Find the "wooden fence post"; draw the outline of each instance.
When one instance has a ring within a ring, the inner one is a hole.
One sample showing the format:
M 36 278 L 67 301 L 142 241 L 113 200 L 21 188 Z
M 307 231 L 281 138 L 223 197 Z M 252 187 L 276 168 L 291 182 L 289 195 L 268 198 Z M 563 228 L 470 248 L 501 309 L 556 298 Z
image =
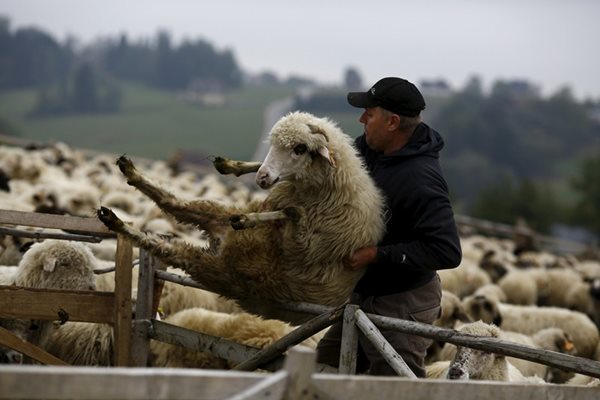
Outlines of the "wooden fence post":
M 340 348 L 339 371 L 340 374 L 355 374 L 356 371 L 358 344 L 358 329 L 356 325 L 356 312 L 359 308 L 359 306 L 354 304 L 348 304 L 345 308 L 343 318 L 342 336 Z
M 150 339 L 148 333 L 150 326 L 150 320 L 154 317 L 152 313 L 153 309 L 154 277 L 154 272 L 156 261 L 146 249 L 140 249 L 138 272 L 138 285 L 136 301 L 135 316 L 133 327 L 131 355 L 131 366 L 139 367 L 143 367 L 147 366 Z
M 362 310 L 357 310 L 356 313 L 357 324 L 360 329 L 376 348 L 388 363 L 400 376 L 404 376 L 412 378 L 417 378 L 413 371 L 409 368 L 402 358 L 383 336 L 374 324 L 373 324 Z
M 115 283 L 115 303 L 114 334 L 115 366 L 129 366 L 131 361 L 130 353 L 131 349 L 132 315 L 131 287 L 132 279 L 132 257 L 133 251 L 131 241 L 122 235 L 118 234 L 117 239 Z

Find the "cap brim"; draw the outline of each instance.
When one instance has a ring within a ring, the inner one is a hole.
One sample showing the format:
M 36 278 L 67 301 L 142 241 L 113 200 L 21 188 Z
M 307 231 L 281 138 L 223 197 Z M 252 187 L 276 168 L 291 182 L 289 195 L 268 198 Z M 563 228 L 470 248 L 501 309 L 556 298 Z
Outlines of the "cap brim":
M 362 108 L 369 108 L 374 107 L 378 105 L 372 98 L 368 92 L 350 92 L 347 96 L 347 100 L 349 104 L 355 107 Z

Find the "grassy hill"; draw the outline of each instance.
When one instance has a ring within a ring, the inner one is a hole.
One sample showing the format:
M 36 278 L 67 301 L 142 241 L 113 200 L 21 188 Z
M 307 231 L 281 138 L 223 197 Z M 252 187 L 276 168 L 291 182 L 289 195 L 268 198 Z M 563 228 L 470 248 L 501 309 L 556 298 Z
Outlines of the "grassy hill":
M 177 98 L 174 94 L 123 82 L 123 110 L 118 114 L 78 115 L 29 119 L 28 114 L 36 102 L 37 92 L 33 90 L 14 91 L 0 93 L 0 117 L 15 126 L 23 138 L 43 142 L 62 141 L 74 147 L 117 153 L 123 153 L 157 159 L 164 159 L 177 149 L 204 154 L 211 154 L 243 159 L 251 158 L 263 129 L 263 110 L 268 103 L 293 94 L 293 88 L 288 86 L 251 87 L 227 94 L 227 106 L 219 108 L 204 108 Z

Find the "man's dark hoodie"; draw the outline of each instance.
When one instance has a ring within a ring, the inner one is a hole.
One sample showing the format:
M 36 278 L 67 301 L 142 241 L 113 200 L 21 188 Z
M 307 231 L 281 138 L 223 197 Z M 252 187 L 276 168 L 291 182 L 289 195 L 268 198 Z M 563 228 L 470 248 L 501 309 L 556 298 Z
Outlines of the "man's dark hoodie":
M 416 128 L 407 145 L 395 152 L 388 155 L 384 155 L 369 148 L 363 135 L 357 138 L 355 144 L 364 159 L 372 177 L 385 196 L 387 208 L 386 213 L 386 233 L 382 241 L 378 246 L 378 261 L 368 266 L 366 273 L 357 285 L 355 291 L 366 296 L 392 294 L 419 287 L 427 283 L 435 276 L 436 270 L 453 268 L 459 265 L 462 256 L 459 238 L 449 198 L 447 185 L 443 177 L 439 163 L 439 151 L 444 147 L 444 142 L 440 134 L 424 123 L 420 123 Z

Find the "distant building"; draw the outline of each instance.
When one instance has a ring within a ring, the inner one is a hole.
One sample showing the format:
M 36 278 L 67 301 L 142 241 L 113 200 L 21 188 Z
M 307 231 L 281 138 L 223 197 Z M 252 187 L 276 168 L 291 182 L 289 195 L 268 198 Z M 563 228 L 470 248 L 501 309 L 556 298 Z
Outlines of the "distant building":
M 432 80 L 421 80 L 419 83 L 419 87 L 421 91 L 425 97 L 438 97 L 445 98 L 450 97 L 453 93 L 453 91 L 448 83 L 443 79 L 434 79 Z
M 218 82 L 213 80 L 197 78 L 192 80 L 186 89 L 179 97 L 186 101 L 202 106 L 209 107 L 223 107 L 226 103 L 226 97 L 225 97 L 222 85 Z

